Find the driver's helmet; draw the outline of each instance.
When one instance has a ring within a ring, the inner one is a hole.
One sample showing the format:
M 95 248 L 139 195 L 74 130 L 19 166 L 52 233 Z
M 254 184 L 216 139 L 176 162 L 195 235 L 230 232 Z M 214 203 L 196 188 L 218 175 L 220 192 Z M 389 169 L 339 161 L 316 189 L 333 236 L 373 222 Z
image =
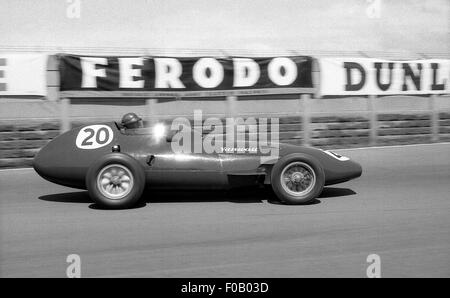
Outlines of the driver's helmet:
M 134 113 L 126 113 L 122 118 L 121 123 L 124 127 L 129 129 L 134 128 L 138 128 L 142 126 L 142 119 Z

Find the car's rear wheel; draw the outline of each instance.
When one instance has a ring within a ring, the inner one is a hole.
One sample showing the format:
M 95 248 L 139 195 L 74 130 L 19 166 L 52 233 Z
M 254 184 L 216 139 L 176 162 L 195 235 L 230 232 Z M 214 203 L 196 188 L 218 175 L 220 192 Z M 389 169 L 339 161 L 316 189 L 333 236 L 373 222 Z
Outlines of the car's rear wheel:
M 304 204 L 309 202 L 319 196 L 323 189 L 325 178 L 323 169 L 318 161 L 309 156 L 296 154 L 287 156 L 279 160 L 274 166 L 271 173 L 271 183 L 273 191 L 282 202 L 289 204 Z
M 105 156 L 94 163 L 89 169 L 86 178 L 86 184 L 90 197 L 99 205 L 105 208 L 112 208 L 116 209 L 129 208 L 136 204 L 141 196 L 145 186 L 145 177 L 143 169 L 137 161 L 128 155 L 120 153 L 113 153 Z

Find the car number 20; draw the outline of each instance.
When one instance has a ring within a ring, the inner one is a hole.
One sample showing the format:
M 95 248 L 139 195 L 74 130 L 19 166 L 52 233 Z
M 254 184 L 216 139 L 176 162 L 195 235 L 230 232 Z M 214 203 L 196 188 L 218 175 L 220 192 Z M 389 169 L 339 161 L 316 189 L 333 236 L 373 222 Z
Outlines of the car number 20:
M 108 126 L 104 125 L 92 125 L 81 128 L 77 136 L 76 141 L 76 146 L 81 149 L 96 149 L 108 145 L 112 141 L 113 137 L 113 133 L 112 129 Z

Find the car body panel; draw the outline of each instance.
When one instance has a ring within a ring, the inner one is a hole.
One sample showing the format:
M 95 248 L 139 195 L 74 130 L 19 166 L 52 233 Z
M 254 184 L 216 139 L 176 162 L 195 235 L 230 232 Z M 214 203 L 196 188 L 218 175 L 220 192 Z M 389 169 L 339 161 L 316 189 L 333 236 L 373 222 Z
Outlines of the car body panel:
M 61 135 L 54 139 L 41 149 L 34 159 L 34 168 L 42 177 L 52 182 L 67 186 L 85 189 L 85 178 L 90 165 L 103 156 L 112 152 L 112 147 L 119 144 L 121 153 L 128 154 L 139 162 L 145 171 L 146 183 L 148 188 L 223 188 L 260 183 L 269 183 L 271 167 L 282 157 L 292 154 L 301 154 L 316 159 L 324 169 L 326 185 L 343 182 L 360 176 L 362 171 L 361 166 L 356 162 L 349 160 L 342 161 L 336 158 L 322 150 L 310 147 L 283 144 L 279 144 L 279 157 L 261 159 L 259 152 L 254 153 L 174 153 L 170 143 L 164 138 L 156 139 L 148 130 L 143 133 L 132 133 L 124 132 L 114 121 L 98 125 L 95 129 L 106 126 L 112 133 L 107 144 L 95 149 L 85 149 L 79 148 L 75 141 L 82 132 L 89 130 L 89 126 L 75 128 Z

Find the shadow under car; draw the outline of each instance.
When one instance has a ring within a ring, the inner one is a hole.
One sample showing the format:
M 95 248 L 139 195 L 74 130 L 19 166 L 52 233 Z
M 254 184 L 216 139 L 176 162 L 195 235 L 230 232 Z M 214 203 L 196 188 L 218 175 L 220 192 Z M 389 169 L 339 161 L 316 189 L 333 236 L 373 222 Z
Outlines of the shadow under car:
M 184 191 L 180 190 L 145 190 L 140 203 L 134 207 L 139 208 L 146 206 L 147 203 L 192 203 L 215 202 L 250 203 L 261 203 L 265 200 L 270 203 L 275 204 L 282 204 L 271 190 L 262 188 L 234 189 L 226 191 L 206 190 L 188 190 Z M 95 209 L 102 209 L 91 200 L 87 191 L 74 191 L 76 192 L 59 193 L 40 196 L 39 199 L 45 201 L 63 203 L 90 203 L 90 208 Z M 352 196 L 357 193 L 348 188 L 330 187 L 325 187 L 319 197 L 305 205 L 312 205 L 321 203 L 321 199 Z

